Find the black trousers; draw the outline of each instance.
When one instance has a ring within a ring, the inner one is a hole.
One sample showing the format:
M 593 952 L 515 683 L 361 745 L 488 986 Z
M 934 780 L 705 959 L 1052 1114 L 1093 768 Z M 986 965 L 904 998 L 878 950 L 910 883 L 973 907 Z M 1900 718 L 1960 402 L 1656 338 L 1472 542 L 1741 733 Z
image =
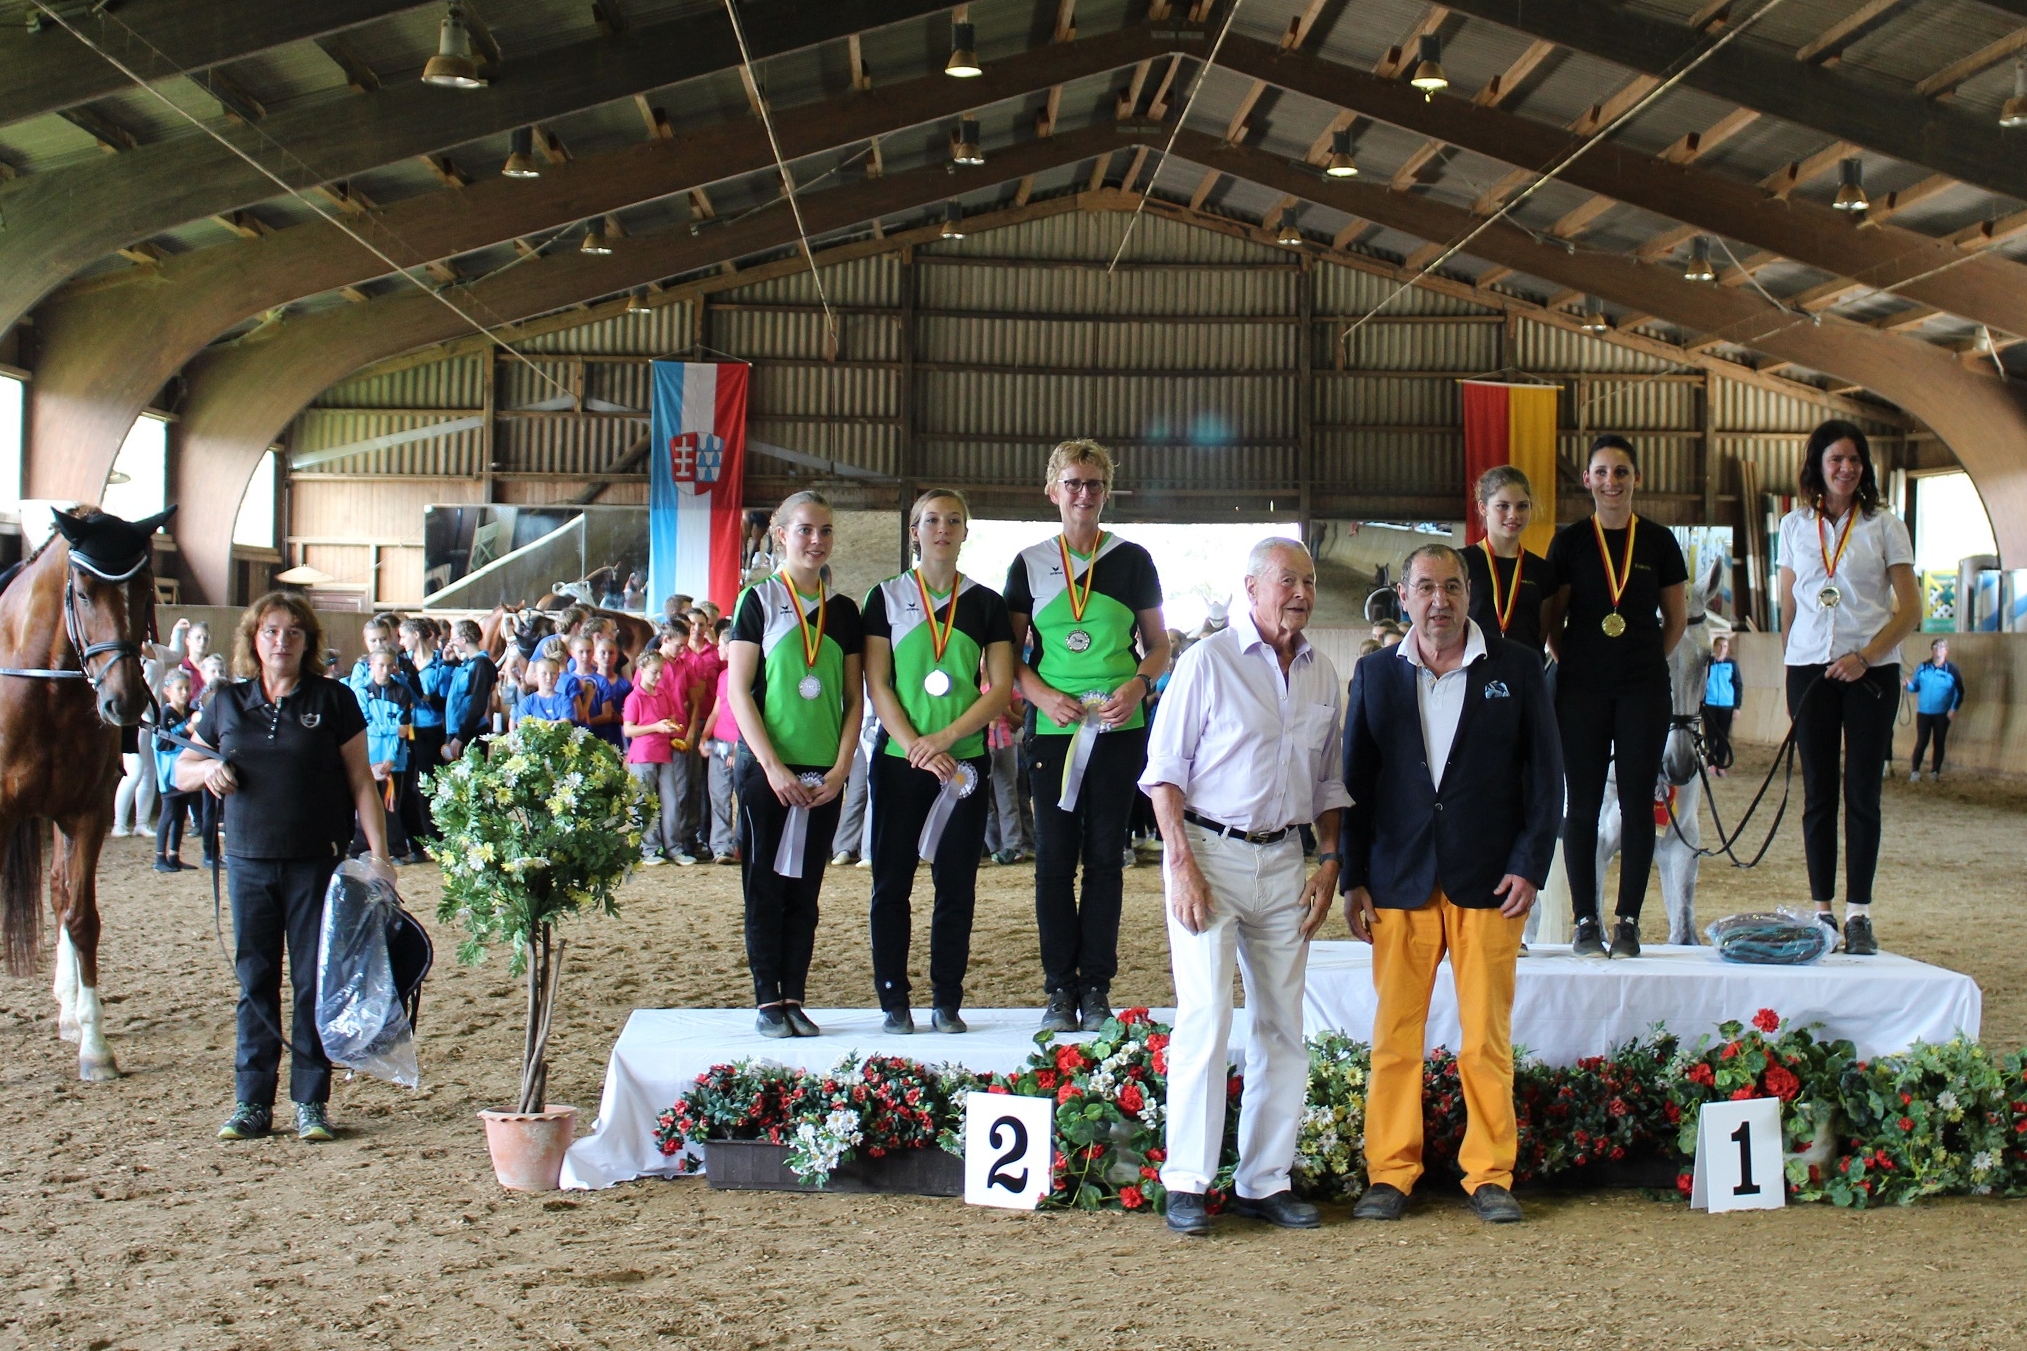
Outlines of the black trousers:
M 1733 765 L 1734 755 L 1730 739 L 1736 708 L 1705 704 L 1701 707 L 1709 765 L 1717 768 L 1728 769 Z
M 202 806 L 198 799 L 209 795 L 202 791 L 186 792 L 173 790 L 159 794 L 159 810 L 156 837 L 158 858 L 174 858 L 180 850 L 186 813 L 192 815 L 201 829 Z
M 910 1008 L 909 956 L 912 932 L 911 894 L 920 859 L 917 850 L 921 831 L 943 786 L 936 776 L 880 749 L 873 755 L 870 785 L 873 884 L 870 907 L 870 930 L 874 984 L 882 1009 L 898 1010 Z M 991 794 L 990 758 L 982 755 L 967 762 L 976 774 L 976 789 L 956 803 L 931 864 L 934 898 L 931 925 L 929 973 L 934 1008 L 956 1010 L 962 1006 L 976 896 L 976 881 Z
M 754 984 L 756 1006 L 804 1000 L 819 918 L 818 897 L 842 803 L 839 797 L 809 811 L 802 879 L 779 876 L 772 866 L 791 809 L 781 804 L 767 781 L 766 774 L 742 743 L 733 770 L 739 805 L 739 824 L 747 957 Z M 827 772 L 829 766 L 791 766 L 791 772 Z
M 1046 992 L 1082 995 L 1107 993 L 1118 968 L 1117 945 L 1123 894 L 1122 863 L 1137 780 L 1146 764 L 1147 732 L 1143 729 L 1102 733 L 1088 762 L 1074 812 L 1057 806 L 1071 735 L 1036 735 L 1029 738 L 1036 843 L 1036 912 Z M 1079 862 L 1082 866 L 1081 906 L 1076 892 Z
M 444 728 L 440 725 L 433 727 L 416 726 L 410 747 L 409 766 L 404 772 L 398 804 L 403 830 L 413 847 L 419 847 L 420 841 L 436 838 L 436 832 L 427 797 L 421 785 L 422 778 L 445 767 L 441 752 L 446 739 Z
M 1622 819 L 1620 870 L 1616 914 L 1633 920 L 1639 917 L 1652 867 L 1656 834 L 1648 824 L 1673 707 L 1668 685 L 1615 693 L 1594 692 L 1566 675 L 1559 683 L 1556 712 L 1564 758 L 1568 806 L 1562 835 L 1575 919 L 1598 918 L 1601 904 L 1600 883 L 1596 858 L 1598 829 L 1608 771 L 1616 761 L 1616 784 Z
M 236 1100 L 272 1106 L 276 1098 L 282 1043 L 280 985 L 285 948 L 293 997 L 289 1032 L 291 1101 L 317 1104 L 329 1099 L 331 1072 L 316 1025 L 317 965 L 325 892 L 338 858 L 252 859 L 226 857 L 235 948 L 235 964 L 241 992 L 237 1007 Z
M 1950 715 L 1946 712 L 1935 714 L 1916 713 L 1916 734 L 1911 769 L 1918 774 L 1924 754 L 1933 738 L 1932 772 L 1938 775 L 1943 767 L 1946 751 L 1946 744 L 1951 725 Z
M 207 866 L 218 856 L 219 838 L 222 816 L 222 801 L 208 792 L 198 792 L 191 808 L 195 825 L 200 834 L 203 860 Z
M 1824 680 L 1823 664 L 1786 667 L 1787 698 L 1804 777 L 1803 838 L 1811 891 L 1815 901 L 1834 900 L 1837 868 L 1840 765 L 1844 816 L 1846 904 L 1870 904 L 1881 838 L 1881 783 L 1898 706 L 1899 665 L 1874 667 L 1858 682 Z

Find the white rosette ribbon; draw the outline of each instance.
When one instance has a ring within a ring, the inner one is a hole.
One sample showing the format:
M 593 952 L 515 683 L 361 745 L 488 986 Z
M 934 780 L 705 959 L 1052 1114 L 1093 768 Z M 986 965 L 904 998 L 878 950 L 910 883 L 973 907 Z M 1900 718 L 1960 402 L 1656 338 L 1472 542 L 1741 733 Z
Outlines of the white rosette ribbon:
M 978 787 L 979 777 L 975 767 L 968 762 L 958 761 L 956 773 L 943 783 L 926 819 L 918 840 L 918 857 L 924 861 L 933 862 L 946 828 L 958 802 L 970 796 Z
M 1066 759 L 1058 805 L 1062 811 L 1073 811 L 1077 804 L 1082 782 L 1098 737 L 1106 730 L 1097 712 L 1109 697 L 1104 691 L 1092 690 L 1082 695 L 1080 700 L 1086 712 L 1074 733 Z
M 810 809 L 800 806 L 790 808 L 772 866 L 777 875 L 798 880 L 803 878 Z M 804 788 L 814 791 L 823 788 L 824 776 L 814 771 L 801 774 L 799 781 Z

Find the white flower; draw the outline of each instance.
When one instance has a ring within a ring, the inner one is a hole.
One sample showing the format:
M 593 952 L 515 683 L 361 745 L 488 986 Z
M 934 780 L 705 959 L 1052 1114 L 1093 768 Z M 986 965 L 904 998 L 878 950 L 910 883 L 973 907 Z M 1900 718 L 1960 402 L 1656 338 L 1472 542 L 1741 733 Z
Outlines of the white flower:
M 1974 1155 L 1971 1161 L 1972 1170 L 1976 1173 L 1983 1173 L 1991 1170 L 1997 1166 L 1997 1157 L 1991 1151 L 1981 1151 Z
M 1959 1101 L 1953 1091 L 1945 1089 L 1937 1097 L 1936 1101 L 1938 1106 L 1947 1112 L 1955 1112 L 1959 1107 Z

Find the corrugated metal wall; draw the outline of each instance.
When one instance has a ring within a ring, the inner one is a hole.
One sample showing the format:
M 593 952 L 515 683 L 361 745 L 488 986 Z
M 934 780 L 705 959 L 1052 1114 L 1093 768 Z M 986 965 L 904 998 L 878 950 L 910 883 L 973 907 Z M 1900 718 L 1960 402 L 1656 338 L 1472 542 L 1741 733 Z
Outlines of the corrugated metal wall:
M 650 359 L 704 347 L 708 356 L 752 361 L 751 437 L 887 476 L 858 490 L 898 499 L 906 481 L 1031 490 L 1054 440 L 1092 435 L 1116 447 L 1127 515 L 1191 521 L 1234 509 L 1287 512 L 1300 500 L 1305 422 L 1311 438 L 1311 507 L 1321 516 L 1453 514 L 1463 470 L 1458 379 L 1514 367 L 1561 381 L 1564 498 L 1573 497 L 1587 438 L 1601 430 L 1627 431 L 1640 445 L 1646 490 L 1685 520 L 1703 512 L 1706 430 L 1714 446 L 1719 519 L 1732 519 L 1740 461 L 1757 462 L 1770 484 L 1791 481 L 1802 434 L 1823 418 L 1821 403 L 1676 368 L 1662 358 L 1415 287 L 1352 333 L 1352 321 L 1396 289 L 1391 280 L 1321 262 L 1308 271 L 1286 251 L 1144 215 L 1119 269 L 1107 269 L 1128 225 L 1122 214 L 1063 214 L 920 248 L 825 268 L 821 280 L 837 326 L 831 343 L 814 279 L 806 272 L 531 337 L 515 345 L 529 360 L 467 355 L 334 385 L 294 422 L 291 452 L 323 451 L 492 410 L 486 426 L 328 460 L 293 476 L 291 535 L 298 557 L 342 576 L 373 570 L 364 544 L 341 556 L 338 537 L 379 540 L 378 597 L 413 600 L 405 542 L 419 537 L 424 502 L 569 500 L 645 437 Z M 777 458 L 752 459 L 756 495 L 778 490 L 796 472 Z M 638 472 L 614 479 L 600 501 L 643 502 L 646 485 Z M 1305 339 L 1299 319 L 1305 285 L 1314 325 Z M 903 316 L 914 309 L 912 353 Z

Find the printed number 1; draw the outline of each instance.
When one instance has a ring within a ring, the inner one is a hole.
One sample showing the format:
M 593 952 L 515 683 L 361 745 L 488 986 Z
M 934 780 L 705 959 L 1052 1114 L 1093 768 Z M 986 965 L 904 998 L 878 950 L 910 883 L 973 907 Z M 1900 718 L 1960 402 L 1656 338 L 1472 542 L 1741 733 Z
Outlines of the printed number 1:
M 1739 1145 L 1741 1182 L 1733 1188 L 1734 1195 L 1758 1195 L 1761 1189 L 1753 1180 L 1751 1149 L 1751 1123 L 1742 1121 L 1736 1130 L 1729 1138 Z
M 990 1146 L 996 1150 L 1002 1147 L 1002 1128 L 1007 1128 L 1012 1142 L 992 1164 L 986 1180 L 986 1187 L 999 1186 L 1018 1196 L 1028 1185 L 1029 1171 L 1025 1167 L 1015 1174 L 1002 1171 L 1004 1166 L 1018 1160 L 1027 1152 L 1028 1134 L 1024 1124 L 1018 1118 L 1007 1116 L 994 1121 L 988 1136 Z

